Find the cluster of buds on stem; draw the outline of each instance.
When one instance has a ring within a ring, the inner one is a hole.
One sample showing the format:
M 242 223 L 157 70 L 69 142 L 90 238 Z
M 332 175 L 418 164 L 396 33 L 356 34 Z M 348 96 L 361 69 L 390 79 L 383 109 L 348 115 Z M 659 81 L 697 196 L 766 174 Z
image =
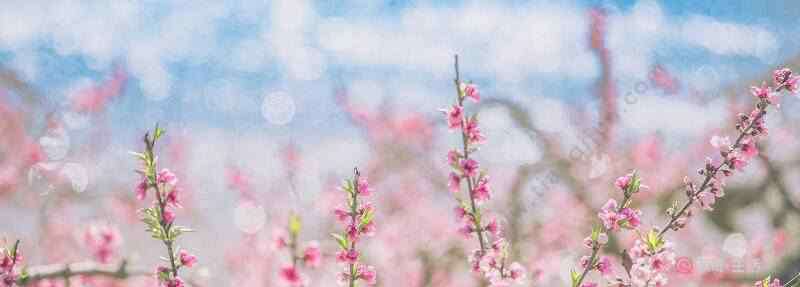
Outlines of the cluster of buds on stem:
M 729 137 L 713 136 L 710 141 L 711 145 L 719 150 L 719 155 L 715 157 L 708 157 L 704 167 L 697 171 L 704 178 L 699 185 L 688 178 L 684 179 L 686 194 L 689 199 L 682 207 L 677 202 L 666 212 L 670 219 L 660 232 L 659 237 L 669 230 L 678 230 L 684 227 L 693 213 L 692 211 L 693 203 L 697 202 L 702 209 L 712 211 L 716 200 L 724 196 L 725 178 L 732 176 L 735 171 L 741 171 L 759 152 L 756 144 L 759 138 L 767 134 L 768 130 L 765 124 L 765 120 L 769 106 L 778 104 L 783 90 L 793 93 L 797 91 L 799 78 L 789 69 L 784 68 L 774 71 L 774 86 L 770 86 L 763 82 L 761 86 L 751 87 L 751 92 L 756 101 L 755 107 L 748 113 L 740 113 L 737 117 L 735 125 L 738 135 L 733 142 Z
M 780 279 L 776 278 L 773 279 L 771 276 L 769 276 L 762 280 L 760 280 L 754 283 L 754 287 L 794 287 L 800 284 L 800 273 L 799 273 L 785 283 L 782 284 Z
M 18 282 L 25 280 L 25 275 L 18 270 L 17 266 L 22 262 L 23 258 L 21 251 L 19 248 L 20 241 L 18 239 L 11 248 L 0 247 L 0 286 L 7 287 L 16 286 Z
M 274 236 L 276 250 L 287 249 L 291 263 L 285 266 L 280 269 L 280 277 L 290 286 L 297 287 L 309 285 L 309 279 L 299 271 L 300 263 L 309 268 L 315 268 L 320 266 L 321 262 L 321 252 L 318 242 L 312 241 L 306 243 L 302 253 L 300 253 L 299 235 L 301 228 L 301 222 L 299 217 L 293 213 L 289 217 L 288 226 L 284 229 L 277 230 Z
M 154 239 L 162 241 L 166 247 L 168 253 L 167 266 L 158 266 L 155 272 L 161 287 L 184 287 L 184 282 L 179 276 L 179 269 L 183 267 L 191 267 L 197 262 L 197 258 L 186 251 L 176 247 L 175 242 L 180 235 L 191 231 L 191 229 L 174 224 L 175 216 L 174 209 L 181 207 L 179 199 L 180 188 L 177 187 L 178 177 L 168 169 L 157 170 L 157 157 L 155 153 L 155 144 L 166 132 L 157 125 L 152 134 L 147 132 L 144 137 L 145 149 L 142 153 L 133 152 L 134 156 L 141 160 L 143 167 L 136 171 L 141 175 L 142 179 L 135 189 L 136 195 L 141 201 L 147 197 L 148 192 L 153 191 L 156 197 L 151 206 L 142 210 L 142 221 L 146 224 L 146 229 Z
M 571 273 L 572 287 L 596 287 L 597 283 L 588 282 L 584 283 L 584 281 L 591 271 L 598 271 L 602 276 L 607 277 L 611 276 L 613 272 L 610 258 L 600 255 L 601 250 L 608 243 L 608 232 L 614 232 L 624 229 L 637 231 L 641 223 L 640 217 L 641 211 L 630 206 L 633 195 L 649 187 L 643 185 L 641 179 L 636 171 L 634 171 L 616 179 L 614 183 L 615 187 L 623 193 L 623 199 L 620 204 L 614 199 L 609 199 L 598 214 L 602 224 L 594 227 L 590 235 L 584 239 L 583 243 L 586 248 L 591 250 L 591 254 L 584 256 L 580 259 L 580 265 L 583 271 L 579 272 L 574 270 Z M 624 284 L 625 280 L 620 278 L 613 280 L 620 284 Z
M 711 145 L 720 150 L 717 158 L 707 157 L 705 166 L 697 171 L 704 178 L 699 185 L 688 178 L 684 179 L 688 201 L 682 205 L 676 202 L 667 211 L 669 222 L 660 229 L 653 229 L 643 234 L 638 232 L 640 237 L 629 251 L 623 254 L 623 260 L 629 278 L 617 278 L 610 283 L 615 286 L 657 287 L 665 286 L 668 282 L 665 272 L 675 264 L 675 255 L 671 243 L 663 237 L 668 230 L 678 230 L 685 227 L 693 213 L 692 208 L 696 201 L 701 209 L 712 210 L 716 200 L 724 196 L 725 178 L 744 168 L 752 158 L 758 154 L 756 143 L 760 137 L 767 134 L 768 130 L 765 125 L 765 116 L 770 105 L 778 105 L 781 91 L 797 92 L 800 77 L 794 76 L 790 69 L 780 69 L 774 72 L 774 88 L 765 83 L 758 87 L 752 87 L 751 91 L 756 100 L 755 108 L 747 114 L 739 114 L 735 125 L 738 135 L 733 141 L 726 137 L 715 136 L 710 140 Z M 572 272 L 573 287 L 594 287 L 595 283 L 582 283 L 589 271 L 604 268 L 602 259 L 598 259 L 597 254 L 602 245 L 601 234 L 608 230 L 614 230 L 618 227 L 635 229 L 638 224 L 638 212 L 624 212 L 631 195 L 626 188 L 625 199 L 620 206 L 613 200 L 606 204 L 599 215 L 604 226 L 594 231 L 591 237 L 585 240 L 585 245 L 592 249 L 592 255 L 581 260 L 584 273 Z M 756 286 L 770 287 L 781 286 L 780 281 L 767 279 L 756 282 Z M 638 182 L 634 173 L 633 181 L 623 178 L 617 180 L 617 186 L 622 187 L 627 182 Z
M 343 208 L 335 208 L 334 214 L 345 227 L 344 234 L 332 233 L 331 235 L 336 241 L 340 249 L 336 254 L 337 262 L 343 264 L 345 269 L 337 275 L 337 280 L 340 285 L 352 287 L 356 286 L 356 282 L 360 280 L 369 285 L 375 285 L 377 281 L 377 274 L 374 267 L 361 262 L 361 255 L 357 248 L 357 244 L 363 236 L 373 236 L 375 232 L 374 214 L 375 210 L 371 203 L 360 198 L 370 196 L 373 191 L 365 177 L 361 176 L 359 171 L 355 168 L 353 180 L 344 180 L 341 190 L 345 192 L 347 197 L 347 205 Z
M 458 230 L 467 238 L 477 237 L 480 248 L 473 251 L 469 257 L 470 264 L 474 272 L 481 274 L 494 286 L 508 286 L 512 284 L 522 284 L 525 277 L 525 271 L 522 265 L 516 262 L 510 262 L 508 242 L 502 237 L 500 225 L 496 219 L 492 218 L 484 222 L 484 216 L 479 205 L 491 199 L 491 189 L 489 183 L 489 177 L 483 172 L 479 172 L 479 163 L 470 156 L 485 139 L 479 128 L 477 115 L 466 116 L 464 109 L 464 103 L 467 98 L 476 103 L 480 101 L 480 92 L 475 84 L 461 82 L 458 69 L 458 59 L 456 55 L 455 62 L 457 100 L 451 108 L 442 110 L 445 114 L 448 128 L 453 131 L 460 131 L 462 143 L 461 150 L 452 150 L 447 153 L 448 163 L 452 169 L 449 175 L 448 185 L 451 192 L 455 194 L 459 193 L 464 184 L 468 189 L 468 199 L 459 199 L 459 204 L 455 209 L 456 215 L 462 225 Z

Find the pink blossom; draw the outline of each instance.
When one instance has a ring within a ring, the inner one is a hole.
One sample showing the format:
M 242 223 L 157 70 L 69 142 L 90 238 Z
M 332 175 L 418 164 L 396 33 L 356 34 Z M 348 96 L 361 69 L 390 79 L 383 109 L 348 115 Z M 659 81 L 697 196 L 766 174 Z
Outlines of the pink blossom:
M 477 184 L 473 191 L 473 196 L 477 202 L 483 202 L 488 201 L 491 197 L 491 191 L 488 182 L 488 177 L 484 176 L 478 180 Z
M 354 250 L 342 250 L 337 253 L 337 261 L 341 263 L 355 264 L 357 262 L 359 255 L 358 251 Z
M 641 211 L 635 209 L 629 208 L 623 208 L 618 215 L 618 220 L 623 221 L 624 219 L 624 227 L 634 229 L 640 225 L 640 221 Z
M 14 274 L 5 274 L 3 278 L 2 283 L 4 287 L 8 287 L 15 286 L 17 279 L 18 276 Z
M 280 277 L 287 283 L 291 286 L 301 286 L 305 285 L 305 281 L 299 272 L 295 267 L 291 266 L 287 266 L 280 269 Z
M 615 186 L 620 189 L 622 190 L 626 190 L 627 189 L 631 179 L 633 175 L 632 174 L 628 174 L 617 178 L 615 181 Z
M 454 150 L 450 150 L 447 155 L 448 163 L 449 165 L 454 167 L 458 164 L 460 157 L 461 159 L 461 155 L 458 151 Z
M 168 209 L 165 209 L 163 212 L 163 219 L 166 224 L 172 224 L 175 218 L 175 216 L 174 212 Z
M 454 105 L 448 110 L 442 110 L 446 113 L 447 117 L 448 128 L 452 130 L 461 128 L 462 123 L 463 119 L 463 107 L 458 105 Z
M 584 255 L 586 256 L 582 256 L 579 261 L 580 266 L 585 269 L 590 267 L 591 261 L 590 263 L 591 257 L 588 255 Z
M 373 189 L 371 189 L 367 180 L 366 177 L 362 176 L 358 178 L 357 183 L 357 188 L 359 195 L 364 196 L 370 196 L 373 191 Z
M 339 207 L 338 207 L 334 209 L 334 214 L 339 222 L 346 222 L 350 217 L 350 212 Z
M 514 262 L 510 265 L 509 269 L 510 273 L 509 276 L 511 279 L 516 281 L 515 283 L 521 284 L 523 279 L 524 280 L 526 275 L 525 273 L 525 269 L 522 265 L 517 262 Z
M 612 266 L 611 262 L 609 258 L 603 255 L 597 263 L 597 270 L 601 272 L 602 275 L 606 276 L 611 274 L 612 270 Z
M 157 173 L 157 182 L 160 184 L 167 184 L 172 186 L 176 185 L 178 180 L 175 174 L 173 173 L 168 169 L 163 169 Z
M 179 259 L 181 263 L 182 266 L 190 267 L 191 268 L 197 261 L 197 257 L 189 253 L 185 250 L 181 250 L 179 253 Z
M 359 265 L 357 271 L 359 278 L 365 281 L 367 285 L 375 285 L 377 281 L 377 274 L 374 267 L 373 266 Z
M 743 140 L 742 139 L 741 147 L 740 147 L 742 154 L 743 158 L 750 159 L 758 155 L 759 152 L 757 146 L 756 146 L 753 138 L 747 138 Z
M 85 230 L 83 238 L 84 244 L 92 253 L 96 261 L 104 264 L 110 262 L 121 242 L 121 237 L 119 231 L 115 228 L 106 224 L 92 224 Z
M 376 227 L 374 222 L 369 222 L 369 223 L 362 225 L 361 228 L 360 232 L 362 235 L 369 236 L 369 237 L 374 236 Z
M 462 206 L 458 206 L 454 208 L 454 211 L 457 219 L 462 220 L 466 217 L 467 213 L 467 211 Z
M 762 86 L 760 87 L 755 86 L 751 87 L 751 94 L 755 97 L 759 99 L 765 100 L 769 103 L 772 104 L 776 104 L 777 102 L 777 97 L 772 92 L 770 88 L 766 83 L 762 83 Z
M 595 283 L 588 282 L 586 283 L 581 284 L 581 287 L 598 287 L 598 285 L 599 284 Z
M 137 199 L 142 200 L 146 198 L 146 193 L 148 189 L 148 184 L 146 179 L 142 179 L 142 181 L 138 184 L 137 185 L 135 189 L 135 192 Z
M 321 251 L 319 245 L 316 241 L 311 241 L 305 249 L 303 253 L 303 260 L 306 266 L 314 268 L 319 266 L 321 263 Z
M 730 165 L 735 169 L 741 171 L 747 166 L 748 162 L 744 159 L 740 157 L 734 155 L 730 157 L 729 162 L 730 160 Z
M 178 193 L 180 192 L 180 188 L 174 187 L 167 195 L 165 199 L 166 203 L 173 207 L 177 207 L 178 208 L 182 207 L 179 199 L 178 198 Z
M 465 131 L 468 140 L 470 144 L 479 144 L 484 142 L 485 138 L 481 132 L 476 118 L 472 118 L 467 121 Z
M 474 84 L 464 84 L 462 83 L 461 85 L 466 97 L 470 98 L 475 102 L 479 102 L 480 100 L 480 93 L 478 89 L 478 86 Z
M 165 285 L 167 287 L 183 287 L 185 286 L 184 282 L 181 278 L 177 277 L 167 281 Z
M 795 92 L 797 89 L 798 77 L 794 76 L 792 70 L 788 68 L 782 68 L 774 71 L 773 76 L 774 82 L 777 87 L 783 86 L 790 92 Z
M 474 228 L 473 228 L 471 223 L 464 223 L 458 230 L 458 232 L 466 238 L 470 238 L 472 233 L 473 231 L 474 233 Z
M 450 192 L 454 193 L 458 193 L 460 190 L 460 188 L 461 176 L 460 176 L 454 172 L 450 172 L 449 176 L 448 185 Z
M 476 177 L 479 166 L 478 162 L 472 159 L 466 159 L 461 161 L 461 167 L 465 175 L 469 177 Z
M 617 206 L 617 202 L 613 199 L 609 199 L 606 204 L 605 203 L 598 215 L 601 220 L 606 228 L 606 229 L 611 230 L 615 230 L 618 228 L 617 221 L 617 212 L 616 214 Z
M 500 232 L 500 227 L 496 219 L 494 218 L 492 218 L 489 223 L 485 226 L 485 230 L 495 236 L 498 236 Z
M 357 241 L 358 239 L 359 232 L 358 227 L 354 224 L 348 224 L 348 226 L 346 228 L 346 232 L 348 240 L 353 241 Z

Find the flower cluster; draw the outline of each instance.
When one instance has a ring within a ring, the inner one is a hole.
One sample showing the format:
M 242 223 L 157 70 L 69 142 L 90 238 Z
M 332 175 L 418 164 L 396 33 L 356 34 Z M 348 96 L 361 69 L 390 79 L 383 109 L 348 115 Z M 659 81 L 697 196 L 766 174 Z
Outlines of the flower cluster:
M 105 264 L 110 263 L 117 250 L 121 244 L 121 237 L 118 229 L 108 224 L 98 223 L 100 224 L 93 224 L 86 228 L 83 234 L 83 244 L 91 253 L 93 257 L 97 262 Z
M 715 158 L 710 157 L 706 159 L 705 166 L 697 171 L 705 179 L 698 185 L 687 177 L 683 180 L 688 201 L 681 206 L 677 201 L 667 211 L 669 222 L 660 229 L 653 229 L 643 235 L 625 255 L 626 267 L 629 279 L 617 278 L 612 282 L 614 286 L 664 286 L 668 283 L 665 274 L 676 262 L 671 243 L 663 237 L 668 230 L 679 230 L 687 224 L 693 213 L 692 208 L 695 201 L 702 209 L 712 210 L 716 200 L 724 196 L 725 178 L 744 168 L 752 158 L 758 155 L 757 140 L 768 132 L 765 121 L 768 106 L 778 104 L 781 91 L 797 92 L 800 77 L 794 76 L 792 71 L 784 68 L 774 72 L 774 88 L 765 83 L 758 87 L 752 87 L 751 92 L 757 101 L 753 110 L 746 114 L 738 114 L 735 126 L 739 136 L 733 141 L 727 137 L 715 136 L 711 138 L 710 144 L 719 150 L 719 156 Z M 598 286 L 594 283 L 581 284 L 589 271 L 596 269 L 605 274 L 608 269 L 602 258 L 598 260 L 597 254 L 606 240 L 603 232 L 616 230 L 621 227 L 635 229 L 640 225 L 640 212 L 627 208 L 631 191 L 640 189 L 639 179 L 634 175 L 620 178 L 614 184 L 625 192 L 625 199 L 621 205 L 613 200 L 609 200 L 598 215 L 603 223 L 603 227 L 595 229 L 590 237 L 585 240 L 584 244 L 593 250 L 592 255 L 581 259 L 581 264 L 584 269 L 583 273 L 572 272 L 573 287 L 585 287 Z M 781 286 L 780 281 L 767 279 L 756 283 L 756 286 Z
M 671 243 L 658 236 L 658 230 L 652 230 L 643 237 L 643 238 L 636 240 L 633 247 L 628 251 L 628 255 L 632 260 L 633 264 L 630 268 L 631 286 L 666 286 L 667 282 L 666 272 L 674 266 L 676 262 L 676 256 L 673 250 Z
M 635 171 L 616 179 L 614 184 L 623 194 L 623 201 L 619 205 L 616 200 L 610 199 L 602 208 L 598 216 L 603 224 L 592 229 L 592 233 L 587 237 L 583 241 L 584 246 L 592 251 L 591 255 L 583 256 L 580 260 L 580 265 L 584 272 L 580 273 L 574 270 L 571 272 L 572 286 L 577 287 L 588 287 L 597 286 L 597 284 L 589 282 L 583 283 L 589 272 L 596 270 L 605 277 L 612 275 L 613 271 L 610 258 L 600 255 L 600 251 L 608 242 L 608 236 L 607 232 L 619 231 L 621 229 L 629 229 L 636 230 L 640 225 L 641 210 L 630 207 L 632 196 L 640 191 L 649 188 L 641 183 L 641 179 Z M 629 286 L 621 279 L 617 279 L 619 286 Z
M 771 276 L 769 276 L 762 280 L 760 280 L 754 283 L 754 287 L 792 287 L 799 283 L 798 279 L 800 279 L 800 273 L 799 273 L 785 283 L 782 284 L 780 279 L 776 278 L 773 279 Z
M 301 222 L 298 216 L 290 214 L 288 225 L 286 229 L 288 233 L 283 229 L 276 230 L 274 236 L 274 245 L 277 250 L 288 249 L 291 262 L 292 263 L 281 268 L 279 274 L 282 279 L 291 286 L 307 286 L 309 282 L 308 278 L 300 273 L 298 263 L 302 262 L 306 267 L 313 268 L 319 267 L 321 263 L 321 252 L 318 242 L 314 241 L 308 242 L 302 253 L 297 253 L 301 250 L 298 243 L 299 234 L 301 227 Z
M 691 217 L 693 213 L 691 207 L 695 201 L 704 210 L 713 210 L 713 206 L 718 199 L 724 196 L 725 178 L 733 175 L 734 171 L 741 170 L 746 166 L 751 159 L 758 155 L 757 140 L 768 132 L 765 122 L 768 106 L 777 104 L 783 90 L 793 93 L 797 91 L 799 78 L 789 69 L 784 68 L 774 71 L 774 88 L 764 83 L 759 87 L 751 87 L 751 93 L 756 99 L 756 106 L 748 113 L 741 113 L 737 116 L 735 127 L 739 135 L 733 142 L 729 137 L 713 136 L 709 143 L 720 151 L 717 158 L 708 157 L 704 167 L 698 170 L 699 174 L 705 177 L 701 184 L 696 184 L 687 177 L 684 181 L 686 194 L 689 199 L 681 208 L 677 202 L 666 212 L 671 219 L 658 235 L 662 236 L 668 230 L 677 230 L 683 228 Z
M 369 202 L 363 201 L 358 197 L 369 197 L 373 191 L 370 187 L 366 178 L 361 176 L 359 171 L 355 168 L 353 180 L 346 180 L 341 188 L 346 193 L 347 199 L 347 204 L 345 208 L 335 208 L 334 213 L 339 222 L 345 225 L 345 230 L 344 234 L 331 233 L 331 235 L 336 241 L 341 250 L 336 253 L 337 262 L 345 265 L 345 269 L 337 275 L 337 280 L 340 285 L 344 285 L 352 287 L 356 285 L 356 281 L 361 280 L 370 285 L 375 285 L 377 282 L 377 274 L 374 267 L 361 263 L 359 259 L 361 255 L 357 248 L 357 244 L 363 236 L 371 236 L 375 234 L 374 213 L 373 205 Z
M 449 175 L 448 186 L 451 193 L 459 193 L 464 181 L 468 191 L 468 199 L 459 199 L 459 204 L 455 209 L 456 215 L 462 225 L 458 231 L 470 239 L 474 233 L 478 240 L 480 248 L 472 251 L 469 261 L 473 271 L 482 274 L 494 286 L 508 286 L 512 284 L 522 284 L 525 277 L 525 270 L 518 262 L 509 262 L 509 244 L 501 235 L 501 229 L 497 220 L 493 217 L 484 223 L 484 216 L 479 206 L 491 199 L 492 192 L 489 183 L 489 177 L 484 173 L 479 171 L 479 163 L 470 157 L 471 153 L 477 151 L 477 146 L 486 140 L 478 125 L 477 115 L 467 116 L 464 111 L 464 99 L 469 99 L 476 103 L 480 101 L 481 97 L 478 88 L 475 84 L 461 82 L 458 69 L 458 62 L 456 57 L 456 76 L 455 83 L 457 91 L 457 99 L 455 104 L 447 110 L 442 110 L 445 114 L 448 128 L 453 131 L 460 131 L 463 147 L 459 150 L 452 150 L 448 152 L 447 157 L 448 163 L 452 170 Z
M 17 282 L 22 279 L 19 271 L 14 268 L 21 263 L 23 259 L 22 253 L 19 248 L 19 241 L 16 241 L 12 248 L 0 248 L 0 286 L 7 287 L 16 286 Z
M 181 234 L 192 231 L 185 227 L 174 225 L 175 216 L 174 208 L 181 208 L 179 198 L 180 188 L 177 187 L 178 179 L 176 175 L 167 169 L 163 169 L 157 172 L 157 158 L 154 152 L 156 142 L 163 136 L 164 130 L 157 126 L 152 134 L 146 133 L 144 137 L 146 148 L 143 153 L 132 153 L 143 162 L 143 168 L 137 171 L 142 177 L 142 181 L 134 188 L 138 199 L 144 200 L 151 189 L 156 196 L 152 206 L 144 209 L 142 219 L 152 237 L 163 242 L 167 249 L 168 255 L 168 266 L 157 266 L 156 275 L 162 287 L 184 287 L 184 282 L 178 275 L 179 269 L 183 267 L 192 267 L 197 261 L 196 257 L 183 250 L 178 251 L 174 244 L 176 240 Z

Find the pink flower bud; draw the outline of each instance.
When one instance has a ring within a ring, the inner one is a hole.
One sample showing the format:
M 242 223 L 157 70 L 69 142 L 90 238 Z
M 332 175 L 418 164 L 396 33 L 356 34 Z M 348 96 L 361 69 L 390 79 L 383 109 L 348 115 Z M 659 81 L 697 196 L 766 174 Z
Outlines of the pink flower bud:
M 179 253 L 179 259 L 181 263 L 182 266 L 190 267 L 190 268 L 197 262 L 197 258 L 193 255 L 182 249 Z

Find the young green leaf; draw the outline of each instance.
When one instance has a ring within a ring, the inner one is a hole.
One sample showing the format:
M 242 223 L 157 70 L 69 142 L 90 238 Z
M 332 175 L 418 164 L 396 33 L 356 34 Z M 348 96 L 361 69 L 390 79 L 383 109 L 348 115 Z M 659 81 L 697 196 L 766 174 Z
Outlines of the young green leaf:
M 330 235 L 336 240 L 338 244 L 343 250 L 347 250 L 349 247 L 349 243 L 347 239 L 343 236 L 339 234 L 335 233 L 331 233 Z

